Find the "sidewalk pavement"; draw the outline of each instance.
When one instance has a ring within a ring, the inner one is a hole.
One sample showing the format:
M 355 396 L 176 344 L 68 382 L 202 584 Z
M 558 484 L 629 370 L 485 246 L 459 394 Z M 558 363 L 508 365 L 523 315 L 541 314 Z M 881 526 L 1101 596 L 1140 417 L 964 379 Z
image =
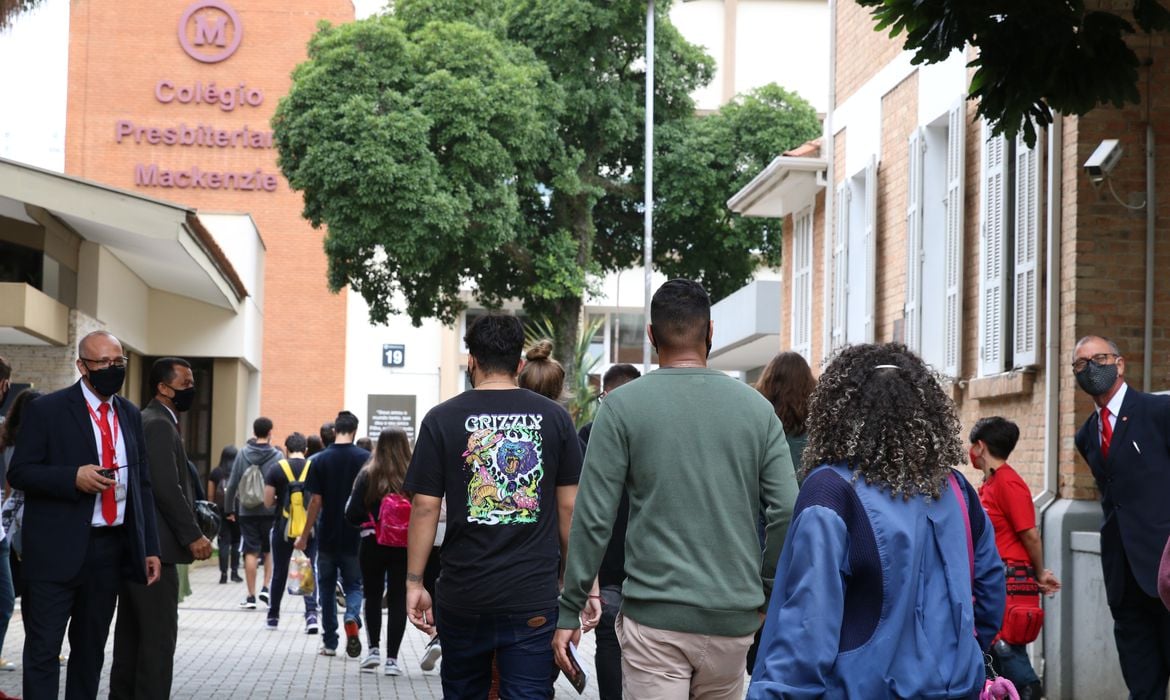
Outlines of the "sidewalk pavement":
M 267 631 L 263 606 L 256 610 L 240 610 L 238 605 L 245 595 L 244 583 L 219 584 L 219 570 L 213 562 L 203 562 L 190 569 L 191 594 L 179 607 L 179 632 L 172 697 L 178 700 L 217 698 L 248 698 L 252 700 L 295 698 L 334 698 L 359 699 L 382 698 L 442 698 L 438 667 L 430 673 L 419 670 L 418 661 L 428 638 L 408 623 L 398 659 L 405 675 L 388 678 L 381 673 L 359 672 L 358 660 L 348 658 L 344 651 L 344 638 L 337 657 L 318 656 L 321 635 L 309 636 L 304 633 L 303 602 L 285 595 L 279 630 Z M 563 698 L 581 697 L 594 699 L 598 698 L 593 666 L 594 635 L 588 634 L 582 637 L 581 651 L 590 677 L 585 693 L 579 697 L 562 675 L 556 683 L 556 696 Z M 24 636 L 19 600 L 3 648 L 4 656 L 20 665 Z M 0 671 L 0 689 L 9 695 L 21 695 L 20 668 L 15 672 Z M 107 698 L 114 631 L 111 627 L 98 697 Z M 61 692 L 63 698 L 65 676 L 63 664 L 61 676 Z M 362 631 L 363 651 L 367 641 Z M 63 653 L 68 654 L 68 640 Z

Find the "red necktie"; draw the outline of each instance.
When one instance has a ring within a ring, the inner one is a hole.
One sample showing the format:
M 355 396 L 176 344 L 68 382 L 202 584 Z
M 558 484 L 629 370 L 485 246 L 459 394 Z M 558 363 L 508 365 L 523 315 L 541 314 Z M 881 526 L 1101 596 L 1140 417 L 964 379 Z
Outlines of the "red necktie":
M 115 448 L 112 434 L 108 419 L 109 404 L 102 402 L 99 407 L 100 413 L 99 427 L 102 441 L 101 465 L 103 469 L 116 470 Z M 117 507 L 115 495 L 116 486 L 112 486 L 102 492 L 102 515 L 108 526 L 114 524 L 117 514 Z
M 1102 407 L 1100 412 L 1101 432 L 1101 449 L 1103 457 L 1107 459 L 1113 432 L 1112 426 L 1109 420 L 1111 414 L 1107 407 Z

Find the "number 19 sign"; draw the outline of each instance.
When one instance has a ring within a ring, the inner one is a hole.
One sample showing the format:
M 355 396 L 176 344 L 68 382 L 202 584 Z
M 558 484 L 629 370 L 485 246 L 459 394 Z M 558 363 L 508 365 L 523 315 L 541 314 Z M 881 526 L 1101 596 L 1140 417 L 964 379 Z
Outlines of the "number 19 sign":
M 399 368 L 404 367 L 405 357 L 405 346 L 401 344 L 384 344 L 382 348 L 382 365 L 385 367 Z

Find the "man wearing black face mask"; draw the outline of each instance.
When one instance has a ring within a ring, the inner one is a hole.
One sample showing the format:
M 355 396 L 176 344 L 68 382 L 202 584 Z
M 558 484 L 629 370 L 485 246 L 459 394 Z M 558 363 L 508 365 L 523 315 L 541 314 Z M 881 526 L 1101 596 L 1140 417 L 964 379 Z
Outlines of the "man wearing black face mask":
M 1132 698 L 1165 700 L 1170 676 L 1170 615 L 1157 594 L 1157 576 L 1161 555 L 1170 533 L 1170 510 L 1165 507 L 1166 494 L 1170 493 L 1170 398 L 1143 393 L 1127 386 L 1125 379 L 1125 361 L 1115 343 L 1106 338 L 1087 335 L 1076 344 L 1073 367 L 1078 386 L 1092 397 L 1096 408 L 1076 435 L 1076 447 L 1090 467 L 1100 492 L 1104 518 L 1101 528 L 1101 556 L 1108 603 L 1115 622 L 1114 632 L 1123 676 Z
M 121 581 L 126 578 L 150 586 L 160 575 L 159 545 L 152 488 L 140 411 L 124 398 L 117 396 L 125 376 L 127 359 L 117 338 L 105 331 L 95 331 L 79 341 L 77 368 L 83 377 L 78 383 L 28 403 L 22 419 L 21 432 L 9 470 L 9 484 L 25 492 L 23 524 L 23 566 L 27 585 L 21 602 L 25 631 L 23 697 L 32 700 L 55 700 L 58 696 L 61 648 L 67 626 L 71 649 L 64 697 L 70 700 L 96 698 L 106 643 Z
M 170 697 L 174 656 L 177 642 L 179 581 L 176 565 L 209 558 L 212 544 L 201 532 L 194 517 L 194 499 L 185 450 L 178 429 L 178 414 L 189 409 L 196 394 L 191 365 L 184 359 L 169 357 L 155 360 L 148 377 L 155 392 L 154 398 L 142 411 L 146 448 L 152 482 L 162 563 L 161 576 L 157 584 L 150 586 L 131 581 L 122 581 L 110 681 L 110 699 Z

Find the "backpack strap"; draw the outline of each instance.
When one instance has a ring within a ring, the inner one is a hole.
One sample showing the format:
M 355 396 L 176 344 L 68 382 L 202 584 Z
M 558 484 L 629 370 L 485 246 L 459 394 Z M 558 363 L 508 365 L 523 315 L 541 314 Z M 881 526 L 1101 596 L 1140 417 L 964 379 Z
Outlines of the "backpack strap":
M 281 467 L 289 483 L 293 483 L 294 479 L 294 475 L 291 469 L 291 466 L 287 460 L 288 459 L 281 459 L 278 463 Z
M 304 483 L 307 479 L 307 477 L 311 463 L 311 459 L 307 459 L 305 463 L 299 478 L 298 481 Z M 291 470 L 287 473 L 291 480 Z
M 966 540 L 969 559 L 969 567 L 972 583 L 974 583 L 975 574 L 974 569 L 974 559 L 972 531 L 969 512 L 967 506 L 966 501 L 962 494 L 960 485 L 952 472 L 948 474 L 948 479 L 951 489 L 955 496 L 962 513 L 966 532 Z

